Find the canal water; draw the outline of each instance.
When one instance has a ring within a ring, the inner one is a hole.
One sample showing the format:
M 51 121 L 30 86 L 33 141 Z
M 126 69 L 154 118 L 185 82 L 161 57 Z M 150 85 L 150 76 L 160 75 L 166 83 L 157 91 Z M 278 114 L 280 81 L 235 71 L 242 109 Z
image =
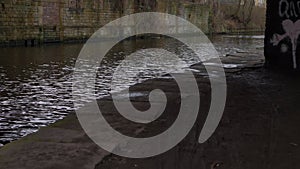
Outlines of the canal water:
M 83 44 L 52 44 L 39 47 L 10 47 L 0 48 L 0 147 L 12 141 L 37 131 L 40 127 L 48 125 L 64 117 L 68 114 L 74 111 L 72 96 L 72 74 L 76 60 Z M 185 61 L 190 65 L 199 61 L 189 57 L 191 52 L 181 45 L 174 41 L 164 37 L 158 38 L 127 40 L 118 45 L 111 50 L 103 61 L 99 68 L 96 85 L 98 98 L 109 95 L 111 88 L 111 83 L 113 72 L 126 56 L 139 49 L 139 55 L 150 54 L 145 48 L 163 48 L 172 50 L 176 49 L 177 53 L 183 56 Z M 263 48 L 263 40 L 264 36 L 251 36 L 219 35 L 211 38 L 211 39 L 221 57 L 225 57 L 227 54 L 239 52 L 255 51 L 262 52 Z M 156 77 L 168 72 L 164 70 L 159 70 L 153 66 L 149 66 L 148 61 L 141 59 L 139 72 L 135 78 L 131 78 L 125 83 L 119 84 L 118 91 L 147 79 Z M 172 67 L 167 71 L 179 71 L 183 67 L 171 63 Z M 89 101 L 89 96 L 82 96 L 82 103 Z M 160 54 L 151 53 L 152 58 L 159 56 Z

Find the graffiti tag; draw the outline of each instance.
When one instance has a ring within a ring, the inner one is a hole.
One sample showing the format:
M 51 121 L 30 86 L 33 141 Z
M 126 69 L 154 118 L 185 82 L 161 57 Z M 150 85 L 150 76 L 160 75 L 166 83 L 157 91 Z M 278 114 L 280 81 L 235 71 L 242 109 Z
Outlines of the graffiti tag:
M 291 40 L 292 46 L 293 62 L 293 66 L 295 70 L 297 68 L 296 59 L 296 52 L 298 36 L 300 35 L 300 20 L 296 21 L 295 23 L 288 19 L 287 19 L 282 22 L 282 26 L 285 32 L 285 33 L 281 35 L 277 34 L 274 34 L 272 40 L 271 38 L 271 42 L 274 46 L 279 44 L 279 42 L 286 38 L 288 38 Z
M 300 16 L 300 1 L 294 2 L 296 1 L 292 1 L 288 2 L 288 0 L 281 0 L 279 3 L 279 16 L 286 19 L 282 21 L 282 27 L 285 33 L 281 35 L 275 33 L 272 38 L 270 42 L 275 46 L 277 46 L 283 39 L 288 38 L 291 40 L 292 46 L 293 68 L 295 69 L 297 68 L 296 51 L 298 42 L 298 37 L 300 34 L 300 19 L 295 22 L 294 22 L 288 18 L 292 17 L 296 17 Z M 282 48 L 282 52 L 287 52 L 286 47 Z

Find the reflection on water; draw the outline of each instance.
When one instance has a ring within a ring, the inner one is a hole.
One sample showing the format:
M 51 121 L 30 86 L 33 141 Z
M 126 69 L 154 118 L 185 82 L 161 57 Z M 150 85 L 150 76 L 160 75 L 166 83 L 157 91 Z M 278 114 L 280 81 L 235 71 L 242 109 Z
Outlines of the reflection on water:
M 129 86 L 130 86 L 138 82 L 138 83 L 142 81 L 150 78 L 159 77 L 164 74 L 171 72 L 181 72 L 188 67 L 187 63 L 182 60 L 172 53 L 163 49 L 155 48 L 149 48 L 147 49 L 142 49 L 135 52 L 126 57 L 115 71 L 113 77 L 111 84 L 111 92 L 116 92 L 124 90 L 124 83 Z M 188 55 L 183 55 L 185 56 L 184 60 L 189 60 L 187 59 Z
M 63 45 L 54 45 L 39 47 L 26 48 L 24 47 L 0 48 L 0 108 L 0 146 L 30 133 L 37 131 L 39 127 L 48 125 L 65 116 L 74 110 L 71 93 L 71 74 L 78 55 L 82 47 L 82 44 L 65 44 Z M 131 85 L 146 79 L 152 78 L 171 71 L 180 71 L 184 64 L 170 64 L 168 68 L 171 70 L 159 69 L 154 65 L 162 60 L 152 59 L 162 54 L 149 51 L 145 48 L 163 48 L 179 55 L 190 65 L 200 61 L 190 56 L 193 54 L 185 46 L 167 38 L 154 38 L 146 40 L 135 40 L 125 41 L 121 44 L 113 48 L 99 67 L 98 76 L 96 83 L 97 93 L 98 98 L 108 95 L 110 91 L 113 72 L 122 61 L 127 56 L 134 52 L 138 51 L 136 56 L 149 55 L 148 60 L 145 56 L 139 62 L 138 68 L 133 70 L 131 65 L 126 71 L 126 73 L 133 73 L 132 78 L 128 79 L 126 83 L 122 83 L 114 82 L 118 91 Z M 255 50 L 262 52 L 263 40 L 260 36 L 242 38 L 238 36 L 216 36 L 211 39 L 222 57 L 229 53 L 250 51 Z M 82 102 L 88 101 L 90 96 L 82 96 Z M 199 52 L 203 51 L 199 48 Z M 235 65 L 227 65 L 231 67 Z
M 9 48 L 1 48 L 0 59 L 0 90 L 1 94 L 0 103 L 1 108 L 0 117 L 0 143 L 3 144 L 37 130 L 40 126 L 44 126 L 50 123 L 52 123 L 66 115 L 72 108 L 72 104 L 70 100 L 70 90 L 69 75 L 72 71 L 73 64 L 75 60 L 76 55 L 80 50 L 81 45 L 57 45 L 38 48 L 27 48 L 23 47 Z
M 211 39 L 211 40 L 215 46 L 220 55 L 221 56 L 225 56 L 228 54 L 230 54 L 238 52 L 246 52 L 263 53 L 264 41 L 264 35 L 256 35 L 252 36 L 248 35 L 242 36 L 244 35 L 224 35 L 222 36 L 216 36 L 212 38 Z

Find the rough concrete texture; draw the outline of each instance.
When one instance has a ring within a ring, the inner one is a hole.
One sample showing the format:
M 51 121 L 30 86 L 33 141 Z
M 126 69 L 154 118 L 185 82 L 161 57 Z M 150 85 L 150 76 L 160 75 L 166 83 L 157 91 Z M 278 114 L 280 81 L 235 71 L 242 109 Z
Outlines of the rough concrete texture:
M 68 168 L 88 169 L 93 167 L 101 158 L 105 157 L 108 153 L 100 149 L 88 139 L 78 123 L 75 115 L 71 114 L 63 120 L 58 122 L 55 124 L 45 128 L 41 128 L 39 132 L 30 135 L 18 141 L 12 143 L 2 148 L 0 155 L 0 168 L 3 169 L 13 168 L 18 169 L 25 169 L 29 168 L 36 169 L 48 169 L 55 168 L 59 169 Z
M 155 157 L 144 159 L 133 159 L 125 158 L 114 155 L 109 156 L 96 165 L 96 169 L 127 169 L 131 168 L 148 169 L 160 168 L 163 169 L 197 169 L 201 168 L 206 169 L 231 169 L 235 168 L 252 169 L 280 169 L 287 168 L 294 169 L 299 168 L 300 152 L 299 146 L 300 140 L 298 132 L 300 128 L 299 123 L 300 118 L 299 111 L 300 108 L 298 102 L 300 98 L 300 92 L 299 90 L 300 80 L 295 73 L 285 72 L 285 73 L 267 70 L 261 67 L 261 63 L 254 61 L 261 58 L 253 56 L 248 58 L 253 61 L 248 61 L 244 68 L 227 71 L 228 96 L 225 111 L 219 127 L 210 139 L 205 144 L 198 144 L 197 141 L 199 134 L 206 116 L 209 103 L 209 85 L 207 80 L 200 75 L 196 75 L 201 94 L 201 107 L 196 124 L 187 137 L 179 144 L 171 150 L 161 155 Z M 166 117 L 162 117 L 160 127 L 145 127 L 144 131 L 139 134 L 139 137 L 149 136 L 151 133 L 155 133 L 162 128 L 169 125 L 163 121 L 168 121 L 170 117 L 177 116 L 173 114 Z M 241 64 L 241 58 L 250 55 L 245 53 L 243 54 L 236 54 L 225 58 L 224 62 L 228 62 L 234 58 L 233 62 Z M 193 68 L 202 69 L 203 65 L 194 65 Z

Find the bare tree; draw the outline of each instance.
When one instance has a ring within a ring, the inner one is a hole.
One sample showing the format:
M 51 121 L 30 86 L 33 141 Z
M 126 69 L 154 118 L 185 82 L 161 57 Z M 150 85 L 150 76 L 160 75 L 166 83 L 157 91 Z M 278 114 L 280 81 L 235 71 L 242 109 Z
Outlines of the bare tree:
M 231 16 L 232 19 L 240 23 L 245 27 L 251 22 L 252 14 L 253 10 L 255 6 L 255 0 L 238 0 L 237 3 L 237 8 L 236 10 Z
M 249 23 L 251 21 L 252 13 L 253 9 L 255 5 L 255 0 L 245 0 L 243 5 L 242 18 L 242 24 L 246 27 Z

